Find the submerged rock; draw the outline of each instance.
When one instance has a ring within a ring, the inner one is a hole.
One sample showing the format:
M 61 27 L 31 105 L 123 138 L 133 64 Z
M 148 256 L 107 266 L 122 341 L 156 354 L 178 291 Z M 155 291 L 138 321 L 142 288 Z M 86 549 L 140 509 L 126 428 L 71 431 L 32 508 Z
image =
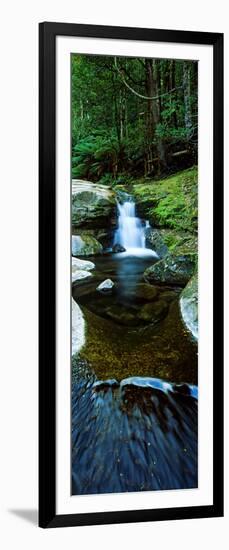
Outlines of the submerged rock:
M 110 279 L 107 279 L 98 285 L 98 286 L 96 290 L 100 291 L 98 292 L 103 292 L 103 293 L 111 291 L 114 286 L 114 282 Z
M 92 236 L 87 234 L 82 233 L 79 235 L 73 235 L 72 238 L 72 255 L 75 256 L 88 256 L 92 255 L 101 254 L 103 250 L 103 248 L 101 244 L 93 237 Z
M 168 306 L 166 302 L 162 300 L 158 300 L 158 301 L 146 304 L 143 306 L 138 314 L 138 318 L 146 322 L 156 322 L 162 319 L 166 314 L 168 310 Z
M 180 285 L 185 285 L 193 275 L 196 265 L 196 255 L 192 253 L 186 252 L 188 253 L 179 254 L 173 253 L 169 254 L 163 259 L 146 269 L 144 273 L 144 277 L 146 281 L 151 282 L 171 284 Z
M 157 297 L 158 293 L 158 289 L 149 284 L 145 283 L 140 283 L 133 289 L 127 290 L 125 293 L 125 298 L 132 300 L 141 300 L 150 301 L 154 300 Z
M 180 300 L 180 308 L 182 317 L 185 324 L 189 331 L 191 332 L 195 339 L 198 339 L 198 278 L 196 273 L 188 283 L 181 295 Z
M 74 227 L 103 228 L 108 226 L 112 217 L 115 216 L 116 206 L 116 199 L 115 194 L 109 187 L 82 180 L 72 180 L 72 223 Z
M 75 302 L 73 298 L 72 299 L 72 355 L 79 352 L 82 347 L 84 346 L 85 342 L 85 322 L 83 314 L 77 303 Z
M 117 243 L 117 244 L 114 245 L 112 249 L 113 254 L 114 253 L 118 253 L 125 252 L 126 250 L 123 246 Z
M 129 309 L 124 307 L 120 305 L 114 305 L 108 308 L 107 307 L 106 313 L 108 317 L 109 317 L 117 323 L 122 325 L 129 326 L 136 326 L 138 323 L 138 319 L 137 319 L 135 311 L 134 312 L 132 308 Z

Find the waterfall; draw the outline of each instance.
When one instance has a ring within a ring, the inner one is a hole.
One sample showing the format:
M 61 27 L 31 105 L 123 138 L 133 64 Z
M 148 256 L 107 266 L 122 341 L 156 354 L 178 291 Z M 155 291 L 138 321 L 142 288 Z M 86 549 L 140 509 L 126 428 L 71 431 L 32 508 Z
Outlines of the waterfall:
M 117 204 L 118 210 L 118 228 L 115 233 L 114 241 L 114 245 L 117 244 L 122 245 L 126 250 L 128 252 L 136 254 L 150 254 L 156 256 L 156 255 L 153 251 L 146 248 L 145 245 L 145 230 L 148 225 L 149 228 L 149 222 L 142 222 L 140 218 L 136 217 L 136 209 L 134 201 L 132 199 L 128 199 L 122 204 L 118 202 Z

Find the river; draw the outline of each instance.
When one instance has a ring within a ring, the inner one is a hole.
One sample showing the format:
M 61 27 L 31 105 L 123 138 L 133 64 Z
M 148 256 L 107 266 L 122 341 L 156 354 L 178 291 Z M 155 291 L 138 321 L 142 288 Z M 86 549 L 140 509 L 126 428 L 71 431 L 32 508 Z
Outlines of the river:
M 103 255 L 89 258 L 95 263 L 93 277 L 73 286 L 73 296 L 82 309 L 87 325 L 86 344 L 78 357 L 73 359 L 72 390 L 72 494 L 85 494 L 153 490 L 185 489 L 196 487 L 198 483 L 197 474 L 197 345 L 183 325 L 180 314 L 178 301 L 181 288 L 160 285 L 150 287 L 144 282 L 143 275 L 144 269 L 159 259 L 154 252 L 145 248 L 144 233 L 144 223 L 135 216 L 135 206 L 132 201 L 128 200 L 118 205 L 119 221 L 113 243 L 122 246 L 127 250 L 121 253 Z M 112 291 L 103 293 L 97 290 L 98 284 L 109 278 L 115 283 Z

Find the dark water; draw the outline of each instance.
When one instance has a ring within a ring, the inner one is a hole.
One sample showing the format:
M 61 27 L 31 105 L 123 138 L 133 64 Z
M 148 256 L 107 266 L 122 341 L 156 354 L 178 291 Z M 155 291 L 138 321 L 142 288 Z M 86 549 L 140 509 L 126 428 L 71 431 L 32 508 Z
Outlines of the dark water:
M 132 491 L 180 489 L 197 487 L 197 346 L 185 329 L 180 317 L 178 301 L 181 288 L 156 286 L 154 294 L 145 296 L 143 271 L 154 262 L 154 258 L 139 258 L 122 255 L 112 255 L 103 257 L 90 258 L 96 265 L 93 276 L 73 288 L 73 296 L 83 310 L 87 326 L 87 345 L 73 361 L 72 394 L 72 494 L 87 494 Z M 115 284 L 114 292 L 103 295 L 96 290 L 97 284 L 110 277 Z

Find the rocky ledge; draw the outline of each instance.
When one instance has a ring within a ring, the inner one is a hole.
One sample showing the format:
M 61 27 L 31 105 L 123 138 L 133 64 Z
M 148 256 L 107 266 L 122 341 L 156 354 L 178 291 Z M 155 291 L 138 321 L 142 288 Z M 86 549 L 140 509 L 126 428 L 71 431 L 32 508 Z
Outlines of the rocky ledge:
M 72 180 L 72 226 L 80 228 L 103 228 L 110 226 L 111 220 L 115 216 L 116 210 L 116 197 L 114 192 L 109 187 L 92 183 L 92 182 L 80 180 Z

